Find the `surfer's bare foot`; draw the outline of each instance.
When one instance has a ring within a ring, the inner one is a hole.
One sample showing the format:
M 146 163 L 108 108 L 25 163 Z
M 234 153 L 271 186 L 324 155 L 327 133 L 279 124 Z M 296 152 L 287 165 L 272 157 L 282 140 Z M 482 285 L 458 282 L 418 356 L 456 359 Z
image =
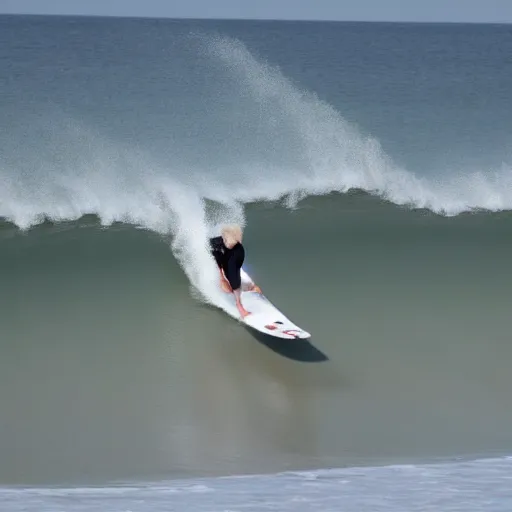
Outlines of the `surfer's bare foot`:
M 244 291 L 251 292 L 262 293 L 260 287 L 253 283 L 250 283 L 244 286 Z
M 232 291 L 234 292 L 236 302 L 236 306 L 241 316 L 244 318 L 250 314 L 243 306 L 241 300 L 240 295 L 241 297 L 241 290 L 242 289 L 238 288 Z
M 242 318 L 244 318 L 251 314 L 251 313 L 246 310 L 243 308 L 239 308 L 240 316 L 241 314 Z

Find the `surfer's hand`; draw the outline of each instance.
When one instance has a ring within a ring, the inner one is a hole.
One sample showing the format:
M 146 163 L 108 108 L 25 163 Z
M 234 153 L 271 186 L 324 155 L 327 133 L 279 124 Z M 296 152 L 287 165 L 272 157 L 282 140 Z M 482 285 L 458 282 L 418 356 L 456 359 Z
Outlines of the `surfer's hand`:
M 221 287 L 225 293 L 231 293 L 232 291 L 232 289 L 230 285 L 228 280 L 224 278 L 222 278 L 221 281 Z

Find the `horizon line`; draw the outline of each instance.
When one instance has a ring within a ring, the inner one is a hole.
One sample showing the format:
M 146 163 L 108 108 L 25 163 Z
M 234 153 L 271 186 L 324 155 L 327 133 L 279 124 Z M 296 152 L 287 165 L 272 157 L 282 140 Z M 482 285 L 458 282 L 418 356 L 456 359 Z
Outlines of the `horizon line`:
M 312 19 L 298 18 L 246 17 L 202 17 L 141 15 L 105 14 L 61 13 L 6 13 L 0 12 L 0 16 L 19 16 L 36 17 L 101 18 L 155 20 L 188 21 L 235 21 L 242 22 L 246 21 L 263 22 L 293 22 L 316 23 L 356 23 L 360 24 L 364 23 L 387 24 L 411 24 L 424 25 L 431 24 L 462 25 L 511 25 L 512 21 L 481 21 L 425 20 L 375 20 L 353 19 L 332 19 L 318 18 Z

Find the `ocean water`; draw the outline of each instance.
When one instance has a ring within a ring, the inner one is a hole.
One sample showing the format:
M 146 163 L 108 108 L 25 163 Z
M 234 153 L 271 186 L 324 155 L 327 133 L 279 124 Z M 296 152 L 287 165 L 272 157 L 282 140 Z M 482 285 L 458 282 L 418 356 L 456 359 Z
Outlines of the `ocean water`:
M 134 19 L 1 16 L 0 31 L 0 510 L 103 510 L 509 510 L 511 505 L 512 387 L 510 330 L 512 165 L 512 30 L 510 26 L 146 20 Z M 206 242 L 225 221 L 243 224 L 248 270 L 267 295 L 292 320 L 312 333 L 311 344 L 273 342 L 255 335 L 222 311 L 215 269 Z
M 70 488 L 36 488 L 0 490 L 5 510 L 29 512 L 42 510 L 63 511 L 129 510 L 134 512 L 179 510 L 216 511 L 301 511 L 319 510 L 330 512 L 338 511 L 383 510 L 402 512 L 434 510 L 467 511 L 502 511 L 508 509 L 512 500 L 510 459 L 421 466 L 402 466 L 357 468 L 306 472 L 287 472 L 270 476 L 262 475 L 151 482 L 144 484 L 128 484 L 106 487 Z

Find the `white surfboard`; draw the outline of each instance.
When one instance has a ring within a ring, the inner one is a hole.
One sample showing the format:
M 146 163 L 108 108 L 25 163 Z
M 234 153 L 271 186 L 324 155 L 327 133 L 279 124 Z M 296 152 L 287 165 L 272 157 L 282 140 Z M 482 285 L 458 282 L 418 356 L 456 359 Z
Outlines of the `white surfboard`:
M 302 329 L 292 322 L 281 312 L 266 298 L 258 287 L 254 290 L 250 290 L 255 283 L 247 273 L 242 268 L 241 272 L 242 284 L 241 301 L 246 310 L 250 312 L 251 314 L 240 320 L 249 326 L 264 334 L 284 339 L 306 339 L 311 337 L 310 333 Z M 234 307 L 237 312 L 235 298 L 231 292 L 228 296 Z

